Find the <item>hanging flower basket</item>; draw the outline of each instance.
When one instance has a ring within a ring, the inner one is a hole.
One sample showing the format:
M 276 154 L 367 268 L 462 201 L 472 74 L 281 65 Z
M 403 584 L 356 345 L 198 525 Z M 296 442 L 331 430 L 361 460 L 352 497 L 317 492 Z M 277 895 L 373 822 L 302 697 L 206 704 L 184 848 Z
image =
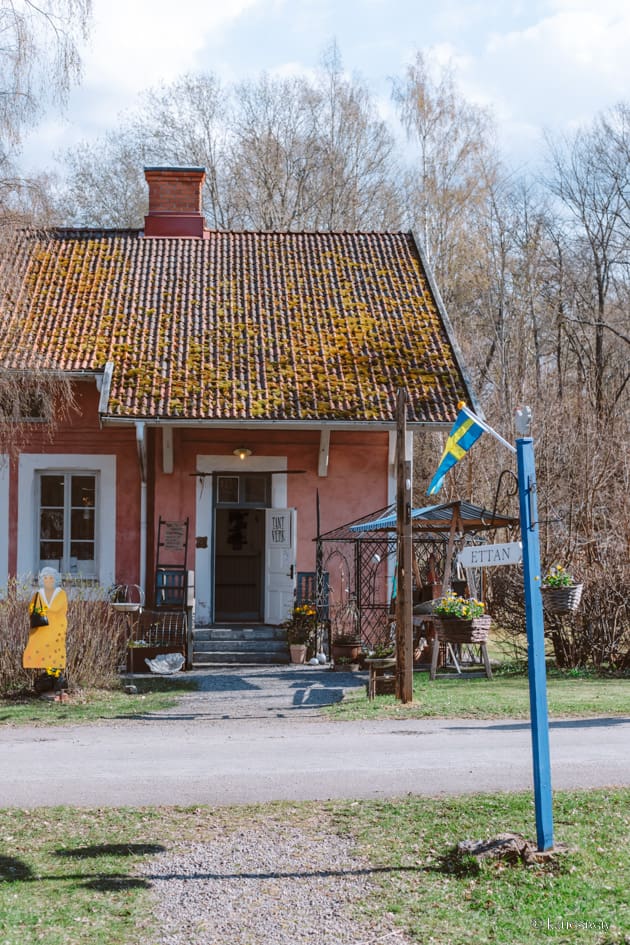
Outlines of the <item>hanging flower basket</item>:
M 542 586 L 541 590 L 544 608 L 551 613 L 560 615 L 574 613 L 577 609 L 581 599 L 583 584 L 576 584 L 574 585 L 552 587 Z
M 435 631 L 439 640 L 444 642 L 465 644 L 470 643 L 483 643 L 487 642 L 491 625 L 491 618 L 488 614 L 468 619 L 453 617 L 434 617 L 434 624 Z

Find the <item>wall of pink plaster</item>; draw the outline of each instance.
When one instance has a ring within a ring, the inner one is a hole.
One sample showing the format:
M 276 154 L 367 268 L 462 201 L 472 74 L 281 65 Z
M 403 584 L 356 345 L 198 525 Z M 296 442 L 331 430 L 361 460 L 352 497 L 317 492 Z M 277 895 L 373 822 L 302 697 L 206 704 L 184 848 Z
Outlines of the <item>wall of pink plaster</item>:
M 318 477 L 318 468 L 320 437 L 318 431 L 221 430 L 173 429 L 174 473 L 164 474 L 162 462 L 162 430 L 150 431 L 155 438 L 153 469 L 155 500 L 153 542 L 150 554 L 155 562 L 158 517 L 168 520 L 190 520 L 188 567 L 195 567 L 195 535 L 211 536 L 211 522 L 195 522 L 197 481 L 194 475 L 198 455 L 225 455 L 232 463 L 234 448 L 244 445 L 251 449 L 254 456 L 285 456 L 288 470 L 305 470 L 301 473 L 287 476 L 287 505 L 297 509 L 297 571 L 315 571 L 316 493 L 320 495 L 321 530 L 326 531 L 387 505 L 388 489 L 388 434 L 384 432 L 359 432 L 331 431 L 328 476 Z M 331 574 L 333 600 L 340 601 L 343 595 L 339 586 L 340 576 Z M 243 461 L 243 469 L 247 470 L 247 460 Z M 149 573 L 149 587 L 153 579 Z
M 112 427 L 105 431 L 99 426 L 98 411 L 99 394 L 93 382 L 77 383 L 76 391 L 78 411 L 72 415 L 70 422 L 61 425 L 49 439 L 39 426 L 33 426 L 32 432 L 23 443 L 22 452 L 115 455 L 117 472 L 116 494 L 117 498 L 116 515 L 117 521 L 116 580 L 122 583 L 138 583 L 139 576 L 140 477 L 135 436 L 133 427 Z M 17 464 L 13 462 L 10 481 L 10 528 L 9 573 L 15 575 L 17 568 L 17 533 L 18 497 Z
M 307 475 L 288 477 L 288 505 L 298 508 L 298 570 L 314 571 L 315 561 L 316 511 L 316 492 L 320 497 L 320 528 L 325 532 L 387 505 L 388 477 L 388 433 L 371 433 L 335 431 L 331 432 L 328 475 L 322 478 L 317 475 L 319 436 L 309 449 L 304 449 L 293 460 L 290 454 L 289 465 L 308 469 Z
M 318 477 L 319 431 L 220 430 L 174 429 L 175 472 L 165 475 L 162 465 L 162 430 L 148 429 L 152 460 L 149 502 L 154 491 L 154 527 L 149 533 L 149 578 L 151 582 L 151 562 L 155 560 L 158 515 L 168 520 L 190 519 L 189 567 L 194 566 L 196 485 L 195 471 L 197 454 L 223 454 L 232 458 L 234 448 L 245 443 L 257 455 L 287 457 L 287 468 L 305 470 L 304 474 L 289 475 L 287 479 L 288 506 L 298 508 L 297 569 L 310 572 L 315 568 L 316 494 L 319 489 L 322 532 L 386 505 L 387 499 L 388 433 L 331 431 L 328 476 Z M 140 517 L 140 478 L 134 427 L 100 427 L 98 417 L 98 392 L 92 383 L 77 386 L 79 410 L 70 423 L 59 428 L 50 442 L 36 429 L 24 445 L 24 452 L 115 454 L 117 460 L 116 507 L 116 581 L 133 584 L 139 581 Z M 13 463 L 10 481 L 10 534 L 9 571 L 16 573 L 17 497 L 17 469 Z M 208 523 L 200 523 L 202 534 L 208 532 Z
M 286 456 L 288 469 L 305 470 L 304 474 L 288 475 L 288 506 L 298 508 L 297 570 L 313 570 L 315 560 L 316 512 L 316 494 L 319 489 L 322 532 L 326 531 L 386 505 L 388 486 L 388 435 L 384 432 L 374 433 L 331 431 L 328 476 L 318 477 L 319 439 L 318 431 L 231 431 L 199 431 L 174 429 L 173 451 L 175 458 L 175 470 L 171 475 L 162 472 L 162 432 L 157 432 L 154 455 L 155 515 L 156 530 L 159 516 L 167 520 L 183 520 L 190 517 L 191 531 L 189 566 L 193 565 L 194 533 L 207 533 L 207 523 L 195 523 L 195 492 L 197 480 L 193 475 L 197 454 L 225 455 L 231 458 L 236 447 L 245 443 L 258 456 Z

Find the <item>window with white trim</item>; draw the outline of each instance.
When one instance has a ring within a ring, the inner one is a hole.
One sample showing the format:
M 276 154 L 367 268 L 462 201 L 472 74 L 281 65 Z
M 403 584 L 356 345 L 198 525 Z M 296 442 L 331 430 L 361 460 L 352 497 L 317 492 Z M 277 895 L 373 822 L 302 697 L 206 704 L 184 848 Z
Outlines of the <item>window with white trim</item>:
M 97 575 L 97 541 L 98 473 L 90 471 L 47 470 L 39 472 L 37 486 L 38 506 L 37 527 L 38 569 L 47 566 L 56 568 L 63 574 L 93 577 Z

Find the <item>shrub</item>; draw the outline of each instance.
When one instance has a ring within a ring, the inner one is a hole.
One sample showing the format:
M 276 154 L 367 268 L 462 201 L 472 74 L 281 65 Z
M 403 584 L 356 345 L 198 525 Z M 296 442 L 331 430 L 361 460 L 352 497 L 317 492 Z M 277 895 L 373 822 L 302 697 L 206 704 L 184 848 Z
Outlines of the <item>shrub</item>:
M 582 568 L 584 589 L 577 613 L 562 616 L 546 613 L 544 617 L 545 635 L 550 641 L 557 667 L 563 669 L 592 667 L 598 670 L 621 670 L 630 666 L 630 588 L 627 565 L 611 556 L 606 561 L 591 562 L 588 568 Z M 490 575 L 488 593 L 488 603 L 496 624 L 500 626 L 512 644 L 514 658 L 522 659 L 527 657 L 523 579 L 521 572 L 510 568 L 500 568 Z
M 79 585 L 72 588 L 68 608 L 67 657 L 67 676 L 71 686 L 108 688 L 116 684 L 118 667 L 123 662 L 127 635 L 124 617 L 113 610 L 104 599 L 105 595 L 101 588 L 96 588 L 92 585 Z M 33 588 L 11 580 L 7 588 L 6 595 L 0 602 L 0 694 L 32 687 L 37 670 L 27 670 L 22 667 L 22 655 L 29 635 L 28 603 Z

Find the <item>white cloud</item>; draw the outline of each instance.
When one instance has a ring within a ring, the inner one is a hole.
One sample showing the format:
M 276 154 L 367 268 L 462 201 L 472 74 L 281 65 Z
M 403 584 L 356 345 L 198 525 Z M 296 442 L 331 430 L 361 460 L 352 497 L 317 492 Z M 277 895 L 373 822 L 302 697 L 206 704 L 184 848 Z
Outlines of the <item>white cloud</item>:
M 312 75 L 327 44 L 336 37 L 347 73 L 360 73 L 374 93 L 384 114 L 391 113 L 389 77 L 401 77 L 419 48 L 434 63 L 453 65 L 457 84 L 468 99 L 493 108 L 511 154 L 517 154 L 521 147 L 531 153 L 543 127 L 569 129 L 628 95 L 630 85 L 630 4 L 623 0 L 443 0 L 437 5 L 424 0 L 178 0 L 94 0 L 95 13 L 89 48 L 85 50 L 83 83 L 71 96 L 65 123 L 52 113 L 33 135 L 28 148 L 31 161 L 45 167 L 51 150 L 115 127 L 119 113 L 137 104 L 138 93 L 161 82 L 168 82 L 187 71 L 212 70 L 226 83 L 257 76 L 264 69 L 274 76 Z
M 461 88 L 468 97 L 481 104 L 491 104 L 498 120 L 504 144 L 512 156 L 528 151 L 530 157 L 540 144 L 542 130 L 567 131 L 592 120 L 594 114 L 627 97 L 630 84 L 630 5 L 613 0 L 547 0 L 529 8 L 525 17 L 504 18 L 503 22 L 492 19 L 492 29 L 479 37 L 481 41 L 474 51 L 459 36 L 453 56 Z
M 226 28 L 262 0 L 182 0 L 178 3 L 138 0 L 95 0 L 91 47 L 86 56 L 85 81 L 95 85 L 107 83 L 118 89 L 142 89 L 162 80 L 168 81 L 183 73 L 198 68 L 197 56 L 210 36 L 216 40 Z

